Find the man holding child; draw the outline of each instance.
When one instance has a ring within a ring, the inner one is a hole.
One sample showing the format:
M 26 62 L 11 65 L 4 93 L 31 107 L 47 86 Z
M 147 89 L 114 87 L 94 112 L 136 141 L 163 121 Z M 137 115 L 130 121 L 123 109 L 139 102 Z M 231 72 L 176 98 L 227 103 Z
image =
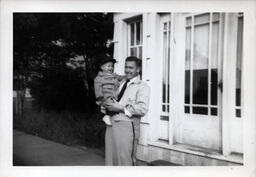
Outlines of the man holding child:
M 150 93 L 150 89 L 148 85 L 140 79 L 141 64 L 141 60 L 134 56 L 126 57 L 125 64 L 125 77 L 119 76 L 113 73 L 113 71 L 115 60 L 109 58 L 104 60 L 105 62 L 101 64 L 101 69 L 104 69 L 103 65 L 105 64 L 113 66 L 111 70 L 113 89 L 113 94 L 107 99 L 105 99 L 109 101 L 104 101 L 104 94 L 102 95 L 103 99 L 100 104 L 104 111 L 106 108 L 106 113 L 107 117 L 104 116 L 105 120 L 104 121 L 107 125 L 105 137 L 105 159 L 106 165 L 110 165 L 127 166 L 135 165 L 136 159 L 136 150 L 139 137 L 140 129 L 140 121 L 141 117 L 147 113 L 148 109 Z M 123 80 L 119 82 L 120 78 Z M 94 85 L 98 88 L 100 84 L 98 86 Z M 104 87 L 104 84 L 100 86 Z M 105 82 L 105 80 L 101 82 Z

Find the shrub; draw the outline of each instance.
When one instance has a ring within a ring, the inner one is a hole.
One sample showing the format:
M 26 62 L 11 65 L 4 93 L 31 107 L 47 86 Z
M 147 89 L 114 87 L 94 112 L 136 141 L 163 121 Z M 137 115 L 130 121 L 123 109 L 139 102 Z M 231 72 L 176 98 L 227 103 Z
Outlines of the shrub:
M 93 114 L 86 113 L 82 113 L 67 111 L 58 112 L 50 111 L 43 110 L 37 111 L 33 109 L 25 109 L 24 112 L 23 117 L 19 117 L 19 118 L 14 115 L 14 128 L 25 132 L 34 135 L 68 145 L 77 144 L 86 146 L 91 147 L 100 147 L 104 145 L 105 126 L 101 119 L 102 115 L 98 112 Z

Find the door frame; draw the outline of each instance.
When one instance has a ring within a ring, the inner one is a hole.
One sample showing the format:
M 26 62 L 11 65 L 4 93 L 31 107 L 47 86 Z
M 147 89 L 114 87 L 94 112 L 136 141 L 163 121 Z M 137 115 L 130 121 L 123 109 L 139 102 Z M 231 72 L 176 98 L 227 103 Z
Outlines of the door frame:
M 225 29 L 224 47 L 223 73 L 223 117 L 224 117 L 222 126 L 223 134 L 222 140 L 223 146 L 223 154 L 228 155 L 232 152 L 236 151 L 236 146 L 241 145 L 242 147 L 243 142 L 243 78 L 242 76 L 241 91 L 241 118 L 237 118 L 235 114 L 235 100 L 236 92 L 235 94 L 236 84 L 235 86 L 236 80 L 236 73 L 237 43 L 238 21 L 238 13 L 225 13 Z M 242 148 L 238 148 L 241 149 L 239 153 L 243 153 Z M 241 69 L 243 73 L 243 61 Z M 238 141 L 234 145 L 234 140 Z
M 173 134 L 172 113 L 173 109 L 172 108 L 171 97 L 172 91 L 172 83 L 173 81 L 171 76 L 173 75 L 172 67 L 173 49 L 173 22 L 174 18 L 173 13 L 167 13 L 163 14 L 158 14 L 159 16 L 159 28 L 158 33 L 160 38 L 159 43 L 160 48 L 159 52 L 160 62 L 160 70 L 159 77 L 162 78 L 158 81 L 160 88 L 161 92 L 159 100 L 159 104 L 160 106 L 158 107 L 159 111 L 159 117 L 158 115 L 159 121 L 159 138 L 160 142 L 162 139 L 166 143 L 170 145 L 174 144 L 173 143 Z M 165 52 L 169 52 L 169 73 L 167 72 L 166 74 L 167 80 L 165 80 L 169 82 L 169 94 L 168 92 L 169 100 L 169 104 L 167 104 L 169 107 L 169 113 L 168 111 L 164 112 L 162 110 L 162 103 L 163 105 L 162 98 L 162 94 L 163 90 L 162 86 L 163 82 L 163 67 L 164 57 L 163 50 L 164 52 L 163 44 L 164 40 L 163 35 L 164 30 L 167 33 L 167 51 Z M 165 30 L 164 29 L 164 23 L 166 23 L 167 21 L 167 31 Z M 168 29 L 169 31 L 170 29 L 170 33 L 168 33 Z

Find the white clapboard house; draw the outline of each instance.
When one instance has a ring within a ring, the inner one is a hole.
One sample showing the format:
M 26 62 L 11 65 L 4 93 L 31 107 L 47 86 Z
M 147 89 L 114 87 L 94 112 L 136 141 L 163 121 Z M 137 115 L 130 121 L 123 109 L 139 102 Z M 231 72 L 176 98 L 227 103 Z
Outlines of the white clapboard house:
M 243 91 L 242 62 L 243 30 L 243 13 L 114 13 L 114 58 L 118 60 L 115 68 L 117 73 L 124 74 L 125 57 L 132 55 L 142 59 L 142 78 L 151 88 L 151 98 L 148 114 L 141 119 L 141 132 L 137 154 L 137 158 L 145 162 L 151 162 L 157 160 L 162 160 L 183 165 L 243 165 Z

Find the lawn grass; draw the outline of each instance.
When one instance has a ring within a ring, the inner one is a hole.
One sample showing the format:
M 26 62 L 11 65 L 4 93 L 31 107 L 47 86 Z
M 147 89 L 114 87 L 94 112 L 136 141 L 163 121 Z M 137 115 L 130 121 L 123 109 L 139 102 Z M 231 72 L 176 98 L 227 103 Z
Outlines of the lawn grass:
M 90 147 L 100 147 L 104 146 L 105 126 L 101 119 L 102 115 L 99 113 L 82 113 L 67 111 L 58 112 L 34 109 L 29 101 L 25 101 L 24 107 L 24 111 L 22 117 L 17 117 L 14 112 L 13 123 L 13 127 L 18 130 L 50 140 L 64 144 L 69 145 L 80 145 Z

